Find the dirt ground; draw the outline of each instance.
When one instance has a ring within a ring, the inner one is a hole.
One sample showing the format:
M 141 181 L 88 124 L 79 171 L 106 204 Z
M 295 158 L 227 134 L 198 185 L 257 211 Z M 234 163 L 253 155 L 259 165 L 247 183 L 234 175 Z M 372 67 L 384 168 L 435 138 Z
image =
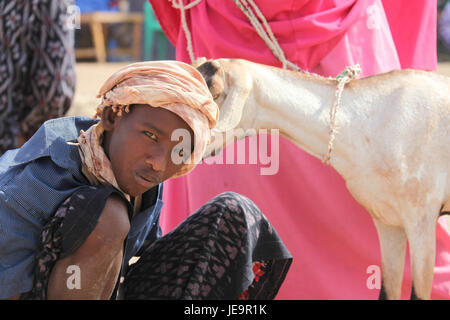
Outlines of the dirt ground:
M 438 68 L 437 72 L 444 74 L 448 76 L 450 76 L 450 62 L 443 62 L 438 64 Z
M 96 98 L 99 89 L 106 79 L 116 71 L 128 63 L 76 63 L 76 87 L 74 101 L 72 106 L 67 115 L 82 115 L 92 117 L 95 113 L 96 107 L 100 100 Z

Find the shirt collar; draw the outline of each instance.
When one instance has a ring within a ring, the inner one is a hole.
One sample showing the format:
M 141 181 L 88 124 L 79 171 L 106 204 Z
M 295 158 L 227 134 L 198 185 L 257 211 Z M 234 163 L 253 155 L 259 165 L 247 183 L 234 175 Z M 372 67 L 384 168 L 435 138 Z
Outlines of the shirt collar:
M 67 169 L 75 164 L 77 157 L 74 152 L 76 148 L 66 142 L 75 141 L 79 135 L 80 130 L 86 130 L 99 121 L 84 117 L 62 117 L 64 118 L 53 119 L 45 122 L 32 137 L 21 148 L 8 151 L 4 156 L 0 158 L 0 167 L 10 167 L 25 164 L 39 158 L 49 156 L 57 165 Z

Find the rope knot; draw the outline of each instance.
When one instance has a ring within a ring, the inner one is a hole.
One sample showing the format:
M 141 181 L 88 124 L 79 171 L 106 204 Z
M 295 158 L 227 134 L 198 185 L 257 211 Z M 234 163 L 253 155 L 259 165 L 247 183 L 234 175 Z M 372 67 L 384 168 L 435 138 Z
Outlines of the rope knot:
M 359 64 L 358 64 L 351 66 L 347 66 L 344 70 L 344 71 L 339 74 L 336 78 L 337 81 L 339 82 L 345 80 L 343 81 L 348 82 L 352 80 L 357 78 L 362 72 L 362 70 Z

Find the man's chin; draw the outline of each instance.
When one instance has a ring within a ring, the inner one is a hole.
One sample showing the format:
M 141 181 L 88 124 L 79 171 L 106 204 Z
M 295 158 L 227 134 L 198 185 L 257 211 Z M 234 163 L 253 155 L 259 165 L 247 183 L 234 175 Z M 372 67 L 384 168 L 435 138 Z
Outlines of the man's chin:
M 152 185 L 143 186 L 139 185 L 131 187 L 129 186 L 121 186 L 119 183 L 119 186 L 123 192 L 131 197 L 136 197 L 140 196 L 154 187 L 158 185 L 156 184 L 157 185 L 152 184 Z
M 123 192 L 131 197 L 136 197 L 140 196 L 148 190 L 141 190 L 143 189 L 138 190 L 130 189 L 122 189 Z
M 141 195 L 146 191 L 147 187 L 146 185 L 141 185 L 141 182 L 140 184 L 136 175 L 131 175 L 131 176 L 124 178 L 126 179 L 121 179 L 120 177 L 116 176 L 116 180 L 119 187 L 122 192 L 132 197 L 136 197 Z

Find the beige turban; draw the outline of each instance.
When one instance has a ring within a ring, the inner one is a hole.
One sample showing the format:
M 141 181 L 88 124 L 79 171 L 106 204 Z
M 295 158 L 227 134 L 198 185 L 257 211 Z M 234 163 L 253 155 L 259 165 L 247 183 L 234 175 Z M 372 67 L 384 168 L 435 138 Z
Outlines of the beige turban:
M 102 98 L 96 116 L 106 107 L 112 107 L 119 112 L 126 111 L 129 105 L 136 104 L 147 104 L 153 107 L 160 107 L 168 110 L 176 114 L 184 120 L 194 132 L 194 150 L 190 157 L 174 177 L 185 174 L 192 170 L 201 160 L 206 147 L 210 139 L 210 131 L 216 124 L 219 114 L 218 107 L 214 101 L 202 76 L 195 68 L 185 63 L 177 61 L 150 61 L 130 64 L 113 74 L 101 87 L 97 97 Z

